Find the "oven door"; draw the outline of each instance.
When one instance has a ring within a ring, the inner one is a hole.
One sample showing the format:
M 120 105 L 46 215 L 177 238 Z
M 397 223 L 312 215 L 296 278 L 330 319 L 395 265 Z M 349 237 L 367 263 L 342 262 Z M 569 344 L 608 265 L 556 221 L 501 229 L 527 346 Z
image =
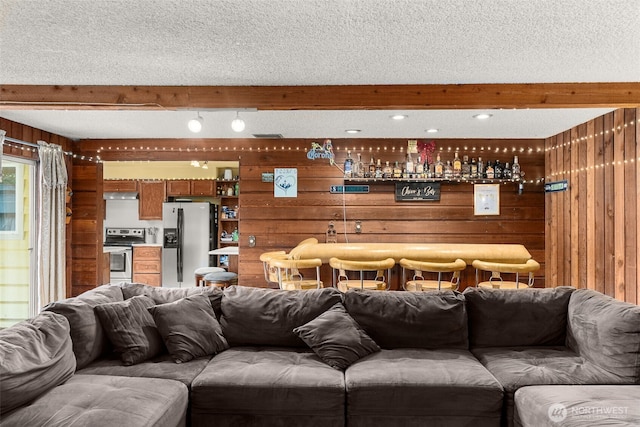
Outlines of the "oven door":
M 132 249 L 129 247 L 105 247 L 104 250 L 110 253 L 110 282 L 114 283 L 127 282 L 131 282 L 132 278 Z

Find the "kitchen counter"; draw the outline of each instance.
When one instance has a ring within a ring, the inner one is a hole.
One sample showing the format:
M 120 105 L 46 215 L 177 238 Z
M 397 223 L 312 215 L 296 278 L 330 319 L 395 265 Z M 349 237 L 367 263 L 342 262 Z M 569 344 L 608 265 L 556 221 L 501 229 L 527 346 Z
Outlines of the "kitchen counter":
M 164 246 L 160 243 L 135 243 L 137 244 L 132 244 L 132 246 L 143 246 L 156 247 L 160 247 Z
M 103 248 L 103 253 L 122 253 L 126 251 L 127 251 L 128 247 L 124 246 L 125 247 L 105 246 Z

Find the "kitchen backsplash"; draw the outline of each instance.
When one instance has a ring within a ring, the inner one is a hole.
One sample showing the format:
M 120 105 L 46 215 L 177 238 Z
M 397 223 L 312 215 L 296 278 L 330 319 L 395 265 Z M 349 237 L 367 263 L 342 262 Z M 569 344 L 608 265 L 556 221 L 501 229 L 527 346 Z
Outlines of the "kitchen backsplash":
M 146 243 L 161 243 L 162 229 L 162 220 L 139 220 L 138 205 L 138 200 L 106 200 L 106 217 L 104 221 L 104 228 L 116 228 L 120 227 L 127 228 L 145 228 L 146 232 Z M 155 241 L 148 229 L 156 227 L 156 232 Z

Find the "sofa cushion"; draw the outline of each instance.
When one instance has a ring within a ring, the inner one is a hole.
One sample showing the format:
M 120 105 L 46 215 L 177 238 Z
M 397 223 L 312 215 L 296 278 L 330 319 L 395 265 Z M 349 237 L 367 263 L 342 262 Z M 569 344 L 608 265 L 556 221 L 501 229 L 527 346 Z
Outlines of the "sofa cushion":
M 463 294 L 466 300 L 469 319 L 469 339 L 471 347 L 545 346 L 560 345 L 565 345 L 567 322 L 567 314 L 569 299 L 575 289 L 570 287 L 563 287 L 540 289 L 532 288 L 519 291 L 477 288 L 473 287 L 465 290 Z
M 106 352 L 111 349 L 111 345 L 103 329 L 94 307 L 103 303 L 123 301 L 123 295 L 120 287 L 113 285 L 103 285 L 82 294 L 76 297 L 54 302 L 46 306 L 43 310 L 57 313 L 65 316 L 69 320 L 71 338 L 73 343 L 73 350 L 77 363 L 77 369 L 81 369 Z
M 306 324 L 294 329 L 295 332 L 324 362 L 337 369 L 344 370 L 354 362 L 372 353 L 380 351 L 380 347 L 370 338 L 347 312 L 341 303 L 337 303 L 328 310 Z
M 12 412 L 2 419 L 2 426 L 84 426 L 99 427 L 124 426 L 173 427 L 185 425 L 188 403 L 188 390 L 183 384 L 170 380 L 143 378 L 130 378 L 114 376 L 75 375 L 63 385 L 51 389 L 29 405 Z
M 121 287 L 124 299 L 129 299 L 135 296 L 143 295 L 149 297 L 157 304 L 163 304 L 173 302 L 192 295 L 203 294 L 209 298 L 212 306 L 218 320 L 221 314 L 220 307 L 223 293 L 223 289 L 216 287 L 199 287 L 169 288 L 157 287 L 139 283 L 123 283 L 117 286 Z
M 192 423 L 193 427 L 210 426 L 215 419 L 215 425 L 276 426 L 344 426 L 345 400 L 344 374 L 322 362 L 312 351 L 306 348 L 242 347 L 234 347 L 216 355 L 192 384 L 191 399 Z
M 390 426 L 394 427 L 439 425 L 444 426 L 499 426 L 503 397 L 503 388 L 468 350 L 454 349 L 443 349 L 437 350 L 400 348 L 381 351 L 354 363 L 345 372 L 347 399 L 347 423 L 350 427 L 371 426 Z
M 572 385 L 562 386 L 531 386 L 518 389 L 515 394 L 515 425 L 525 427 L 582 427 L 587 425 L 636 427 L 640 425 L 640 385 Z
M 573 293 L 570 300 L 568 309 L 569 317 L 567 345 L 586 359 L 628 382 L 640 383 L 640 306 L 618 301 L 613 298 L 592 290 L 580 289 Z
M 467 315 L 463 297 L 459 293 L 451 291 L 429 292 L 382 292 L 351 289 L 344 295 L 346 310 L 366 332 L 380 347 L 389 349 L 398 348 L 424 348 L 428 349 L 451 348 L 468 349 Z
M 25 404 L 51 389 L 63 383 L 73 375 L 76 367 L 76 362 L 69 333 L 70 329 L 68 321 L 64 316 L 50 312 L 42 312 L 34 318 L 20 322 L 8 328 L 0 330 L 0 413 L 4 419 L 4 414 L 13 409 Z
M 177 365 L 168 353 L 164 353 L 134 365 L 124 366 L 117 354 L 113 353 L 110 357 L 104 357 L 96 360 L 83 369 L 76 372 L 76 374 L 89 375 L 110 375 L 132 377 L 157 378 L 180 381 L 189 388 L 195 378 L 206 366 L 211 358 L 211 356 L 206 356 L 194 359 Z
M 342 302 L 342 294 L 334 288 L 326 288 L 314 290 L 299 290 L 285 291 L 277 289 L 268 289 L 239 286 L 232 286 L 225 289 L 221 307 L 222 311 L 221 323 L 224 335 L 231 346 L 248 345 L 289 346 L 306 347 L 303 341 L 293 332 L 294 328 L 305 324 L 330 308 L 337 303 Z
M 513 418 L 513 399 L 514 393 L 518 388 L 531 385 L 603 384 L 613 384 L 618 380 L 611 374 L 594 364 L 586 361 L 574 352 L 563 346 L 554 346 L 544 347 L 537 347 L 476 348 L 472 351 L 478 359 L 493 375 L 502 385 L 505 391 L 505 401 L 504 416 L 510 425 Z
M 203 294 L 196 294 L 170 303 L 153 306 L 149 310 L 153 317 L 157 328 L 172 358 L 178 363 L 186 362 L 198 357 L 215 354 L 228 348 L 228 343 L 222 334 L 222 330 L 212 308 L 208 297 Z
M 100 305 L 95 308 L 100 318 L 106 333 L 114 347 L 115 351 L 119 353 L 122 361 L 125 365 L 132 365 L 148 359 L 160 353 L 164 348 L 161 338 L 156 328 L 152 315 L 148 312 L 148 308 L 154 306 L 154 301 L 145 296 L 137 296 L 125 301 Z

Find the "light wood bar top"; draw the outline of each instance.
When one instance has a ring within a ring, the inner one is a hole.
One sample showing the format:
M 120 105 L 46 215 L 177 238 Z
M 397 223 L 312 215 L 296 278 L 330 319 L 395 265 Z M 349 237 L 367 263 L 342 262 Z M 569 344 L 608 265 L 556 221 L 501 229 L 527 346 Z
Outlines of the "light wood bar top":
M 446 243 L 318 243 L 316 239 L 307 239 L 291 250 L 289 256 L 295 259 L 320 258 L 326 265 L 331 257 L 352 260 L 381 260 L 387 258 L 393 258 L 397 263 L 403 258 L 417 260 L 441 262 L 452 262 L 459 258 L 463 260 L 470 266 L 474 260 L 507 263 L 526 263 L 532 256 L 522 244 L 470 244 Z

